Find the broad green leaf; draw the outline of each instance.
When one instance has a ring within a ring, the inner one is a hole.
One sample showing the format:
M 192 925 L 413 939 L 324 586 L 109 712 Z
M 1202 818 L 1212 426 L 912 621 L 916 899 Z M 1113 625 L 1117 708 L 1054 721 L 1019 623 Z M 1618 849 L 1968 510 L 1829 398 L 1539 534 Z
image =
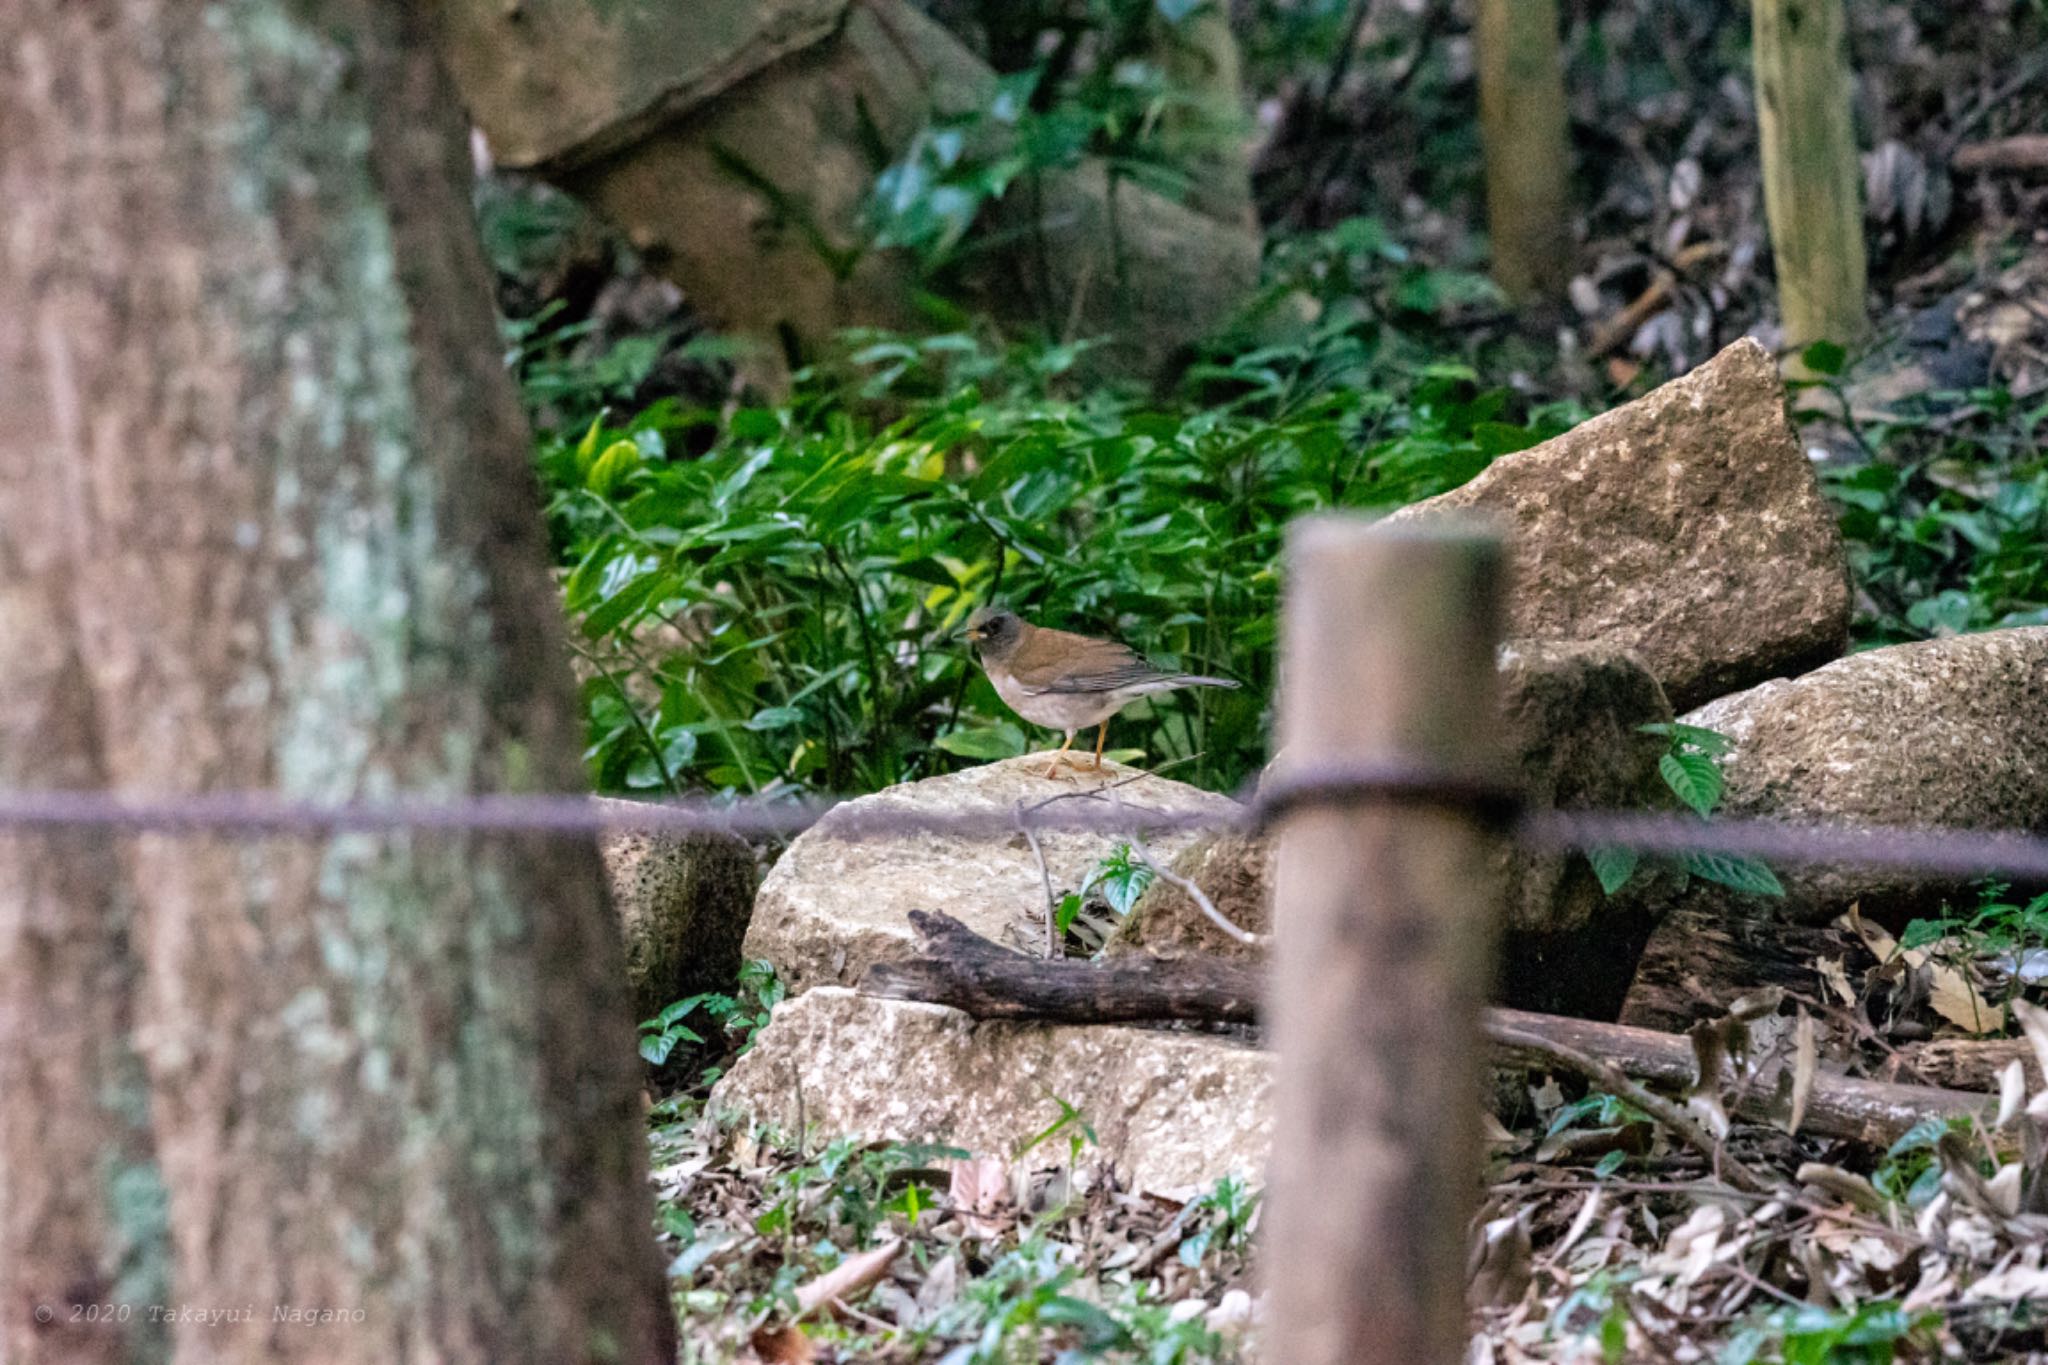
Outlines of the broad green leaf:
M 934 740 L 935 748 L 962 757 L 989 760 L 1013 757 L 1026 751 L 1024 736 L 1014 725 L 1001 724 L 993 727 L 952 731 Z
M 1586 855 L 1605 893 L 1611 896 L 1623 888 L 1630 880 L 1640 862 L 1640 855 L 1636 850 L 1625 848 L 1599 848 L 1586 851 Z
M 1801 365 L 1816 375 L 1837 376 L 1841 374 L 1847 357 L 1846 349 L 1835 341 L 1821 340 L 1807 345 L 1801 353 Z
M 1754 858 L 1714 853 L 1689 853 L 1680 855 L 1678 862 L 1685 871 L 1693 876 L 1745 893 L 1773 897 L 1783 897 L 1785 893 L 1781 882 L 1767 865 Z
M 1671 791 L 1686 805 L 1701 816 L 1710 815 L 1720 801 L 1723 789 L 1723 778 L 1717 762 L 1709 756 L 1688 752 L 1674 752 L 1663 755 L 1659 764 L 1660 772 Z
M 632 440 L 617 440 L 606 447 L 590 465 L 585 476 L 585 485 L 592 492 L 600 496 L 610 496 L 621 481 L 634 469 L 640 465 L 642 458 L 639 446 Z

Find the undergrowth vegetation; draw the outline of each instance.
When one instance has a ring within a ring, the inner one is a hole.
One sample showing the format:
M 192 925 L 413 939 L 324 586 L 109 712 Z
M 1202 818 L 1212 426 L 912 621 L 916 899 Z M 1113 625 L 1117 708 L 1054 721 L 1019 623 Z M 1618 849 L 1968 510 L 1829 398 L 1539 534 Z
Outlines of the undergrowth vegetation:
M 1043 745 L 1001 706 L 953 633 L 977 604 L 1001 601 L 1040 623 L 1120 637 L 1171 667 L 1238 678 L 1244 690 L 1138 703 L 1112 729 L 1122 756 L 1151 763 L 1182 759 L 1186 778 L 1216 788 L 1241 783 L 1263 758 L 1283 528 L 1293 517 L 1325 507 L 1388 509 L 1460 484 L 1494 457 L 1561 431 L 1579 411 L 1568 404 L 1533 404 L 1460 362 L 1433 361 L 1376 315 L 1352 313 L 1279 343 L 1228 350 L 1194 369 L 1179 400 L 1154 403 L 1074 381 L 1080 347 L 998 349 L 972 335 L 858 337 L 842 364 L 805 373 L 788 403 L 717 411 L 668 399 L 544 435 L 539 455 L 568 606 L 581 634 L 592 763 L 600 786 L 624 792 L 862 790 Z M 1324 264 L 1360 254 L 1355 232 L 1327 243 Z M 560 370 L 528 348 L 556 401 Z

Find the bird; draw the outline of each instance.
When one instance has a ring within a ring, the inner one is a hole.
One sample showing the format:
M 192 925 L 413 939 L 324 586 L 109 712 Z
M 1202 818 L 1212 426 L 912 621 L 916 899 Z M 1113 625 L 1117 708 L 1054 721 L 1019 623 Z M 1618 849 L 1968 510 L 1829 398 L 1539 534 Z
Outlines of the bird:
M 975 645 L 981 665 L 1000 697 L 1018 716 L 1034 725 L 1064 731 L 1066 739 L 1043 775 L 1054 779 L 1062 762 L 1073 762 L 1068 753 L 1078 732 L 1092 725 L 1099 727 L 1093 770 L 1100 772 L 1108 720 L 1139 696 L 1194 686 L 1237 688 L 1235 680 L 1164 670 L 1121 642 L 1036 626 L 1003 607 L 985 607 L 972 614 L 962 634 Z

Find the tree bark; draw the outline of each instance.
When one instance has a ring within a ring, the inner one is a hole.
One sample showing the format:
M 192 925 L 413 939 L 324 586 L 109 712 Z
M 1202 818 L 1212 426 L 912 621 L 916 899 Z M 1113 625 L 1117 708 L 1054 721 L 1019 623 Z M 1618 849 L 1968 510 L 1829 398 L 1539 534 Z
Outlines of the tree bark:
M 1027 957 L 999 946 L 944 913 L 913 911 L 909 917 L 929 956 L 874 964 L 863 976 L 859 989 L 875 996 L 945 1004 L 979 1018 L 1032 1018 L 1074 1023 L 1099 1023 L 1162 1020 L 1250 1023 L 1256 1019 L 1266 977 L 1263 963 L 1201 955 L 1167 960 L 1133 954 L 1093 963 Z
M 111 1362 L 162 1357 L 167 1331 L 145 1315 L 108 1318 L 97 1313 L 99 1304 L 163 1301 L 168 1260 L 163 1187 L 148 1126 L 148 1087 L 130 1036 L 137 973 L 128 940 L 133 915 L 116 842 L 96 836 L 9 836 L 0 832 L 0 1246 L 0 1361 L 23 1362 Z M 58 448 L 47 393 L 27 382 L 48 335 L 13 325 L 0 329 L 0 430 L 20 443 L 0 463 L 0 789 L 102 787 L 105 779 L 94 706 L 73 632 L 75 565 L 54 537 L 26 542 L 15 526 L 61 521 L 65 481 L 20 453 Z M 0 57 L 0 124 L 17 127 L 8 91 L 20 88 Z M 0 148 L 0 201 L 23 203 L 7 157 Z M 0 253 L 0 283 L 8 278 L 9 260 Z
M 0 738 L 12 739 L 38 697 L 66 714 L 60 766 L 12 778 L 162 793 L 263 788 L 303 799 L 577 789 L 579 744 L 522 420 L 501 364 L 484 267 L 469 220 L 465 134 L 416 7 L 383 0 L 241 0 L 222 6 L 24 0 L 0 13 L 0 190 L 10 227 L 0 246 L 0 314 L 32 342 L 8 350 L 7 394 L 41 420 L 0 428 L 0 471 L 45 495 L 0 503 L 0 568 L 26 567 L 0 605 L 39 598 L 7 638 L 44 661 L 0 670 Z M 10 938 L 44 945 L 38 986 L 17 968 L 0 980 L 10 1025 L 51 999 L 78 999 L 81 1040 L 24 1063 L 67 1116 L 82 1113 L 132 1045 L 147 1071 L 156 1168 L 167 1196 L 173 1304 L 247 1315 L 167 1327 L 179 1360 L 664 1361 L 675 1334 L 654 1246 L 617 927 L 604 905 L 594 842 L 425 835 L 288 839 L 141 837 L 116 866 L 50 843 L 0 863 L 0 888 L 40 877 Z M 32 1226 L 22 1192 L 119 1161 L 145 1195 L 155 1179 L 130 1125 L 60 1152 L 8 1123 L 0 1151 L 10 1244 Z M 101 1266 L 92 1292 L 143 1292 L 106 1279 L 115 1244 L 147 1246 L 147 1220 L 117 1197 L 79 1213 L 76 1259 Z M 136 1020 L 121 1019 L 123 956 L 122 886 L 135 901 Z M 19 1296 L 0 1301 L 9 1343 L 34 1336 Z M 60 1306 L 40 1360 L 80 1340 Z

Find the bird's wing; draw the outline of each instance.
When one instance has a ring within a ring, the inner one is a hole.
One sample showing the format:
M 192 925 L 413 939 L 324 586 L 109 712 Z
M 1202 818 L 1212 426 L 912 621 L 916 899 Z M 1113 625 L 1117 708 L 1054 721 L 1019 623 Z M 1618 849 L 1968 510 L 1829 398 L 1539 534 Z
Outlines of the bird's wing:
M 1169 676 L 1131 649 L 1117 642 L 1041 628 L 1023 642 L 1008 663 L 1012 677 L 1023 691 L 1034 694 L 1063 694 L 1109 692 Z

